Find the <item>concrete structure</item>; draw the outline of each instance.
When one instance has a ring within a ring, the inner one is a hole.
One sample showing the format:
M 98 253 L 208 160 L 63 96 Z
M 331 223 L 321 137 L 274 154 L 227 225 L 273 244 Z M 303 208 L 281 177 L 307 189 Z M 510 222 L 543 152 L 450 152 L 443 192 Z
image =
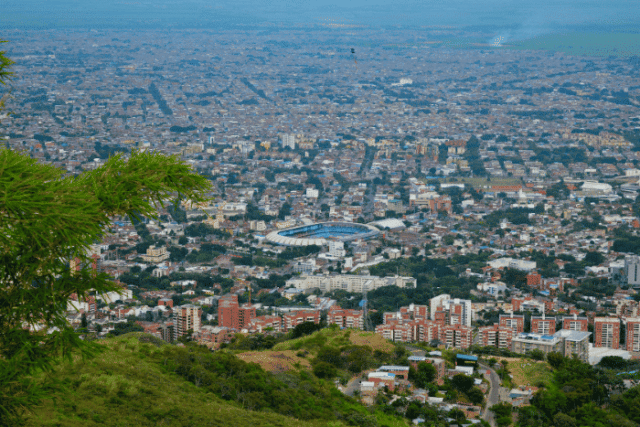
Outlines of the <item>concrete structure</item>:
M 574 331 L 587 332 L 588 330 L 588 321 L 587 317 L 579 317 L 574 314 L 573 316 L 563 317 L 562 320 L 562 329 L 570 330 Z
M 607 317 L 596 317 L 594 320 L 594 328 L 595 332 L 594 343 L 594 347 L 604 347 L 614 349 L 619 349 L 620 339 L 620 319 Z
M 636 255 L 626 255 L 624 262 L 624 269 L 628 285 L 634 287 L 640 286 L 640 256 Z
M 364 224 L 345 222 L 326 222 L 288 228 L 271 232 L 266 236 L 267 240 L 273 243 L 289 246 L 306 246 L 315 245 L 322 246 L 327 245 L 330 240 L 347 241 L 362 239 L 367 239 L 378 235 L 380 230 L 370 225 Z
M 626 350 L 630 352 L 640 352 L 640 318 L 626 318 Z
M 382 335 L 384 338 L 394 342 L 410 342 L 415 341 L 415 329 L 414 325 L 410 324 L 401 324 L 394 322 L 390 323 L 376 326 L 375 330 L 376 334 Z
M 515 315 L 512 313 L 508 314 L 504 314 L 499 316 L 499 325 L 505 327 L 510 328 L 516 333 L 524 333 L 524 315 Z
M 296 136 L 293 134 L 283 134 L 281 139 L 283 148 L 288 147 L 292 149 L 293 151 L 296 147 Z
M 256 317 L 256 311 L 255 307 L 248 303 L 241 306 L 239 305 L 237 295 L 233 294 L 228 294 L 221 298 L 218 303 L 218 325 L 222 327 L 232 328 L 238 330 L 248 326 L 252 319 Z
M 169 259 L 170 254 L 167 251 L 165 246 L 157 248 L 152 245 L 147 249 L 146 254 L 142 256 L 143 260 L 146 262 L 153 263 L 153 264 L 162 262 L 163 261 Z
M 556 330 L 556 317 L 545 317 L 545 314 L 543 312 L 542 316 L 532 316 L 531 321 L 531 331 L 529 332 L 545 335 L 550 335 L 555 334 Z
M 409 356 L 408 359 L 410 366 L 417 370 L 418 364 L 423 362 L 432 364 L 436 369 L 436 380 L 440 383 L 443 381 L 446 374 L 446 363 L 443 359 L 435 358 L 431 358 L 423 356 Z
M 488 326 L 479 328 L 479 343 L 483 346 L 491 346 L 499 348 L 511 349 L 512 345 L 512 339 L 515 333 L 515 331 L 510 327 L 495 324 L 492 326 Z
M 283 329 L 285 332 L 296 327 L 298 325 L 307 322 L 312 322 L 319 325 L 320 319 L 320 312 L 317 310 L 300 310 L 287 313 L 283 315 Z
M 342 328 L 349 328 L 364 329 L 364 321 L 363 312 L 360 310 L 343 309 L 335 304 L 329 310 L 327 317 L 327 325 L 335 324 Z
M 391 373 L 395 374 L 396 377 L 401 377 L 406 380 L 408 380 L 409 368 L 409 366 L 388 365 L 384 365 L 379 368 L 378 367 L 378 371 Z
M 334 257 L 343 257 L 347 254 L 344 248 L 344 242 L 340 241 L 329 241 L 328 245 L 329 249 L 329 254 Z
M 174 319 L 174 338 L 178 338 L 186 334 L 190 329 L 195 333 L 200 332 L 202 309 L 197 306 L 189 304 L 180 306 L 174 308 L 173 321 Z
M 282 331 L 282 320 L 280 316 L 274 316 L 259 316 L 252 319 L 251 320 L 246 327 L 250 332 L 255 332 L 262 333 L 268 329 L 273 331 L 278 332 Z
M 314 276 L 303 276 L 287 280 L 286 287 L 294 286 L 298 289 L 308 289 L 317 288 L 323 292 L 328 292 L 336 290 L 343 290 L 349 292 L 353 292 L 360 293 L 364 290 L 370 291 L 385 286 L 397 286 L 401 288 L 415 288 L 417 283 L 416 279 L 412 277 L 407 277 L 397 276 L 381 278 L 377 276 L 351 275 L 335 275 L 331 276 L 323 275 L 318 275 Z
M 444 343 L 447 348 L 456 348 L 465 349 L 470 347 L 472 343 L 473 330 L 471 327 L 459 324 L 454 325 L 440 326 L 440 341 Z
M 456 325 L 458 324 L 470 327 L 472 319 L 471 301 L 456 298 L 452 300 L 449 294 L 442 294 L 435 297 L 430 300 L 431 319 L 436 321 L 444 325 Z
M 506 257 L 493 260 L 488 262 L 488 265 L 495 269 L 502 268 L 511 268 L 520 270 L 525 271 L 530 271 L 536 269 L 536 262 L 520 259 L 515 259 Z
M 541 350 L 545 355 L 551 352 L 559 352 L 562 348 L 562 342 L 560 338 L 552 335 L 545 335 L 529 333 L 518 333 L 512 340 L 512 351 L 516 353 L 523 354 L 528 353 L 534 350 Z
M 562 329 L 553 335 L 561 340 L 561 344 L 562 354 L 566 357 L 576 357 L 587 364 L 589 360 L 589 338 L 591 334 L 590 332 L 585 332 Z

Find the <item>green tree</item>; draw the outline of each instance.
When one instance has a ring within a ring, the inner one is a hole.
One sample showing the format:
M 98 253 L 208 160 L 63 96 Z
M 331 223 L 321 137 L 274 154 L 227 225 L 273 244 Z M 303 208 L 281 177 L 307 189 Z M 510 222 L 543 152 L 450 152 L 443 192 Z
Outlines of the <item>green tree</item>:
M 3 85 L 10 79 L 14 72 L 9 71 L 11 65 L 15 63 L 5 56 L 6 51 L 0 51 L 0 84 Z M 7 94 L 0 98 L 0 110 L 4 109 L 4 104 L 9 94 Z M 6 41 L 0 40 L 0 44 L 2 43 L 6 43 Z
M 423 388 L 427 387 L 427 384 L 431 382 L 436 378 L 437 372 L 434 366 L 430 363 L 425 362 L 421 362 L 417 365 L 417 369 L 410 368 L 409 374 L 409 378 L 413 383 L 417 387 Z
M 459 391 L 466 393 L 473 387 L 474 383 L 474 379 L 464 374 L 456 374 L 451 380 L 452 385 Z
M 492 406 L 490 409 L 495 414 L 496 424 L 500 427 L 507 426 L 512 423 L 511 413 L 512 415 L 512 404 L 502 402 Z
M 88 253 L 89 245 L 99 241 L 110 226 L 114 215 L 128 215 L 139 221 L 143 215 L 157 219 L 156 206 L 163 206 L 163 200 L 176 196 L 204 202 L 203 192 L 210 188 L 209 180 L 192 172 L 190 166 L 175 156 L 166 156 L 158 153 L 133 151 L 127 161 L 118 153 L 101 167 L 74 177 L 51 165 L 40 164 L 26 154 L 3 148 L 0 152 L 0 284 L 0 356 L 0 420 L 18 420 L 25 411 L 46 396 L 47 385 L 31 380 L 31 374 L 54 369 L 58 355 L 69 359 L 76 349 L 86 356 L 98 350 L 96 345 L 82 341 L 65 319 L 66 304 L 71 294 L 76 294 L 80 300 L 86 299 L 92 290 L 100 293 L 119 290 L 106 273 L 94 273 Z M 68 267 L 71 259 L 80 260 L 80 271 L 73 271 Z
M 547 356 L 547 361 L 552 367 L 552 368 L 556 369 L 560 368 L 563 364 L 565 360 L 564 356 L 560 353 L 556 352 L 550 352 Z

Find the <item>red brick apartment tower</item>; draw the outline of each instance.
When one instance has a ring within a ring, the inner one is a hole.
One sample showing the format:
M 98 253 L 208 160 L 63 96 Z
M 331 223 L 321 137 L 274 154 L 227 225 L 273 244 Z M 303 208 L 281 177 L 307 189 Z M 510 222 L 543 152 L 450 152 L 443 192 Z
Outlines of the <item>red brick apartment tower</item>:
M 573 331 L 588 332 L 588 317 L 578 317 L 577 314 L 573 314 L 573 316 L 569 316 L 563 317 L 562 322 L 563 322 L 562 329 L 572 330 Z
M 626 350 L 630 352 L 640 352 L 640 318 L 627 318 L 626 327 Z
M 539 288 L 541 284 L 542 278 L 540 274 L 533 272 L 526 276 L 527 284 L 527 286 L 532 287 Z
M 492 326 L 488 326 L 479 328 L 479 333 L 482 346 L 491 346 L 499 348 L 503 348 L 511 350 L 511 344 L 514 333 L 513 329 L 510 327 L 502 326 L 495 324 Z
M 336 324 L 342 328 L 351 328 L 364 329 L 364 325 L 363 312 L 360 310 L 342 309 L 341 307 L 334 305 L 329 310 L 327 317 L 327 324 Z
M 251 303 L 246 303 L 238 308 L 238 322 L 239 328 L 244 328 L 250 324 L 251 320 L 256 317 L 256 309 Z
M 620 337 L 620 319 L 608 317 L 596 317 L 594 320 L 595 332 L 594 347 L 604 347 L 614 349 L 619 349 Z
M 224 327 L 236 329 L 240 329 L 238 312 L 239 308 L 238 300 L 238 296 L 234 294 L 227 294 L 220 298 L 218 305 L 218 325 Z
M 456 325 L 440 326 L 440 341 L 444 343 L 447 348 L 458 348 L 465 349 L 471 346 L 472 340 L 472 328 L 465 325 Z
M 556 331 L 556 317 L 545 317 L 544 312 L 541 316 L 532 316 L 531 321 L 531 332 L 544 335 L 553 335 Z
M 244 303 L 241 307 L 238 302 L 238 296 L 235 294 L 227 294 L 220 299 L 218 305 L 218 325 L 224 327 L 236 329 L 241 329 L 247 326 L 256 315 L 256 310 L 254 306 L 248 303 Z
M 283 328 L 285 332 L 296 327 L 298 325 L 307 322 L 312 322 L 319 325 L 320 319 L 320 312 L 317 310 L 301 310 L 297 311 L 288 313 L 283 316 Z
M 500 315 L 499 320 L 499 325 L 510 328 L 516 333 L 520 333 L 524 332 L 524 320 L 525 320 L 523 315 L 515 315 L 513 313 Z
M 414 340 L 421 342 L 429 342 L 439 339 L 439 330 L 440 326 L 437 322 L 428 320 L 418 320 L 414 322 Z

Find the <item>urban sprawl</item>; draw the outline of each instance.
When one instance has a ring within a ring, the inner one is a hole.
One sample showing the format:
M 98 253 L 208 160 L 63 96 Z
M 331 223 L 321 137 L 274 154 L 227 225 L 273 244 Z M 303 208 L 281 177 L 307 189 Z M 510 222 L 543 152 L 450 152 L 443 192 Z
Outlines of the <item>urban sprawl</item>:
M 75 174 L 102 166 L 112 155 L 138 149 L 178 155 L 214 184 L 209 203 L 169 200 L 156 219 L 116 218 L 104 241 L 91 247 L 94 269 L 112 274 L 122 291 L 68 302 L 68 320 L 101 336 L 139 329 L 171 342 L 186 338 L 218 350 L 242 334 L 279 335 L 305 323 L 373 331 L 388 340 L 484 354 L 557 352 L 593 364 L 610 355 L 631 359 L 640 356 L 640 202 L 640 90 L 637 57 L 587 57 L 486 46 L 463 51 L 431 43 L 436 31 L 424 30 L 408 45 L 400 29 L 381 36 L 361 30 L 355 42 L 344 32 L 329 28 L 311 33 L 248 30 L 244 32 L 175 31 L 169 40 L 161 32 L 57 31 L 8 33 L 8 56 L 17 62 L 0 135 L 7 147 L 28 151 L 31 156 Z M 371 400 L 380 383 L 392 389 L 406 382 L 409 366 L 383 366 L 360 383 L 362 400 Z M 411 364 L 426 361 L 435 365 L 439 379 L 472 369 L 463 363 L 455 370 L 446 370 L 439 351 L 411 356 Z M 531 396 L 530 387 L 504 398 L 514 404 Z M 462 407 L 469 418 L 479 408 Z M 421 396 L 433 403 L 442 398 Z

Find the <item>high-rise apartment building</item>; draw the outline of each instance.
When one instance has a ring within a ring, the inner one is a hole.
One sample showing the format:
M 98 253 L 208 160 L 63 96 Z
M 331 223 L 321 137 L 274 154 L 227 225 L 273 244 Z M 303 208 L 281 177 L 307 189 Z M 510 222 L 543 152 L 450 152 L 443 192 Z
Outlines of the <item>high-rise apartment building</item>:
M 174 338 L 178 338 L 186 334 L 191 329 L 194 333 L 199 332 L 201 325 L 201 319 L 202 311 L 200 307 L 191 304 L 183 305 L 182 306 L 174 307 L 173 313 L 174 327 Z
M 479 335 L 481 346 L 491 346 L 510 350 L 514 334 L 515 336 L 515 331 L 510 327 L 495 324 L 492 326 L 488 326 L 479 328 Z
M 516 333 L 524 333 L 524 315 L 515 315 L 512 313 L 509 314 L 504 314 L 499 316 L 499 325 L 510 328 Z
M 531 333 L 546 335 L 551 335 L 555 334 L 556 330 L 556 317 L 546 317 L 543 312 L 542 316 L 532 316 L 531 321 Z
M 248 303 L 241 305 L 238 302 L 238 296 L 234 294 L 228 294 L 221 298 L 218 303 L 218 325 L 222 327 L 232 328 L 238 330 L 246 327 L 256 315 L 256 310 L 254 306 Z
M 430 304 L 431 316 L 431 320 L 434 320 L 444 325 L 464 325 L 470 328 L 472 319 L 471 301 L 457 298 L 453 299 L 447 294 L 442 294 L 431 299 Z
M 625 257 L 624 268 L 627 280 L 627 284 L 630 286 L 640 286 L 640 256 L 636 255 L 629 255 Z
M 588 321 L 587 317 L 579 317 L 575 314 L 572 316 L 566 316 L 562 318 L 562 329 L 584 332 L 588 332 Z
M 626 318 L 626 350 L 630 352 L 640 352 L 640 318 Z
M 293 134 L 283 134 L 282 137 L 282 144 L 283 148 L 288 147 L 290 147 L 292 150 L 296 148 L 296 136 Z
M 594 346 L 597 347 L 604 347 L 614 349 L 619 349 L 620 339 L 620 319 L 608 317 L 596 317 L 594 320 L 594 327 L 595 331 Z

